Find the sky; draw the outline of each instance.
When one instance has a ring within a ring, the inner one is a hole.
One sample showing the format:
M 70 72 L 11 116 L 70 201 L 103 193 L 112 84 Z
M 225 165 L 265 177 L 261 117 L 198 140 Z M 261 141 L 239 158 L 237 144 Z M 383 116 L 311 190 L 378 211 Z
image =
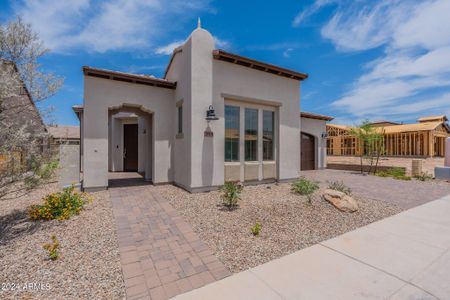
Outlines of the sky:
M 162 77 L 172 50 L 186 39 L 197 26 L 197 17 L 201 18 L 202 26 L 216 38 L 216 47 L 238 54 L 308 74 L 309 78 L 301 83 L 301 110 L 334 116 L 334 123 L 357 124 L 365 120 L 388 120 L 402 122 L 413 122 L 420 116 L 450 114 L 450 0 L 376 0 L 285 0 L 281 1 L 145 0 L 67 0 L 63 1 L 45 0 L 0 0 L 0 19 L 2 23 L 19 16 L 29 23 L 51 51 L 40 62 L 44 69 L 64 77 L 64 86 L 57 94 L 40 105 L 53 108 L 53 117 L 46 121 L 64 125 L 77 125 L 78 121 L 70 107 L 83 102 L 83 86 L 82 65 L 133 73 Z

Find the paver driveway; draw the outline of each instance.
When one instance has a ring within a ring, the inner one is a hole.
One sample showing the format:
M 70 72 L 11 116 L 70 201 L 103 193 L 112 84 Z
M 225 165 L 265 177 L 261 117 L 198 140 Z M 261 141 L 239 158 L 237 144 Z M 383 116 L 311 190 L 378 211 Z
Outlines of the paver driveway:
M 198 237 L 172 206 L 149 185 L 130 184 L 124 187 L 111 187 L 110 192 L 118 239 L 122 269 L 125 282 L 127 299 L 166 299 L 231 275 L 227 268 L 214 256 L 212 252 Z

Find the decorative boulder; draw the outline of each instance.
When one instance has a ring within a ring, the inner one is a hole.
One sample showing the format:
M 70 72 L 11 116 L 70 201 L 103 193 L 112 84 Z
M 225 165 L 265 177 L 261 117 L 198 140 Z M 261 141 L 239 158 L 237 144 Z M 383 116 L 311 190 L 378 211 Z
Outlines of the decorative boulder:
M 346 212 L 354 212 L 358 210 L 358 205 L 356 201 L 350 196 L 342 192 L 334 190 L 328 189 L 326 189 L 323 194 L 322 197 L 333 205 L 340 210 Z

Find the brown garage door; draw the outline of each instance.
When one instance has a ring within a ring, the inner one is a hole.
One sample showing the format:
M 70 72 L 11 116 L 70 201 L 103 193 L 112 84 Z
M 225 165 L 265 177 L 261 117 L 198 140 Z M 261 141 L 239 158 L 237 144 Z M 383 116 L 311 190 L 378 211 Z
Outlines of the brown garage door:
M 308 134 L 302 132 L 301 135 L 301 170 L 314 170 L 315 168 L 315 153 L 314 136 L 312 136 Z

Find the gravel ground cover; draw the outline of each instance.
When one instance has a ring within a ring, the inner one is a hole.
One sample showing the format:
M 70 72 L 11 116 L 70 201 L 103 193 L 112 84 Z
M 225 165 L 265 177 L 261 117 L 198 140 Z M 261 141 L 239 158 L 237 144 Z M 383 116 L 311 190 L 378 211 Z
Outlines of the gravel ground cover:
M 176 208 L 191 225 L 204 242 L 214 251 L 216 256 L 234 273 L 239 272 L 320 242 L 397 213 L 403 210 L 392 204 L 381 201 L 370 200 L 356 197 L 359 204 L 359 210 L 354 213 L 342 213 L 319 196 L 326 186 L 322 184 L 310 206 L 305 197 L 294 194 L 290 191 L 290 184 L 266 184 L 254 186 L 246 186 L 242 194 L 242 199 L 238 208 L 230 211 L 221 205 L 220 192 L 215 192 L 191 194 L 179 188 L 169 185 L 156 187 L 160 194 L 168 199 L 171 204 Z M 261 223 L 262 228 L 259 236 L 252 236 L 250 229 L 257 221 Z
M 0 261 L 1 265 L 0 280 L 0 299 L 123 299 L 125 294 L 122 274 L 120 264 L 117 240 L 115 235 L 111 203 L 107 191 L 93 193 L 93 200 L 80 214 L 65 221 L 34 222 L 29 220 L 27 214 L 27 207 L 32 204 L 41 203 L 42 196 L 56 190 L 56 186 L 51 184 L 26 195 L 20 195 L 0 201 L 1 208 L 0 215 Z M 51 234 L 55 234 L 60 244 L 60 256 L 55 262 L 48 259 L 48 252 L 41 247 L 45 244 L 51 242 Z M 33 288 L 27 290 L 23 290 L 24 284 L 34 284 Z

